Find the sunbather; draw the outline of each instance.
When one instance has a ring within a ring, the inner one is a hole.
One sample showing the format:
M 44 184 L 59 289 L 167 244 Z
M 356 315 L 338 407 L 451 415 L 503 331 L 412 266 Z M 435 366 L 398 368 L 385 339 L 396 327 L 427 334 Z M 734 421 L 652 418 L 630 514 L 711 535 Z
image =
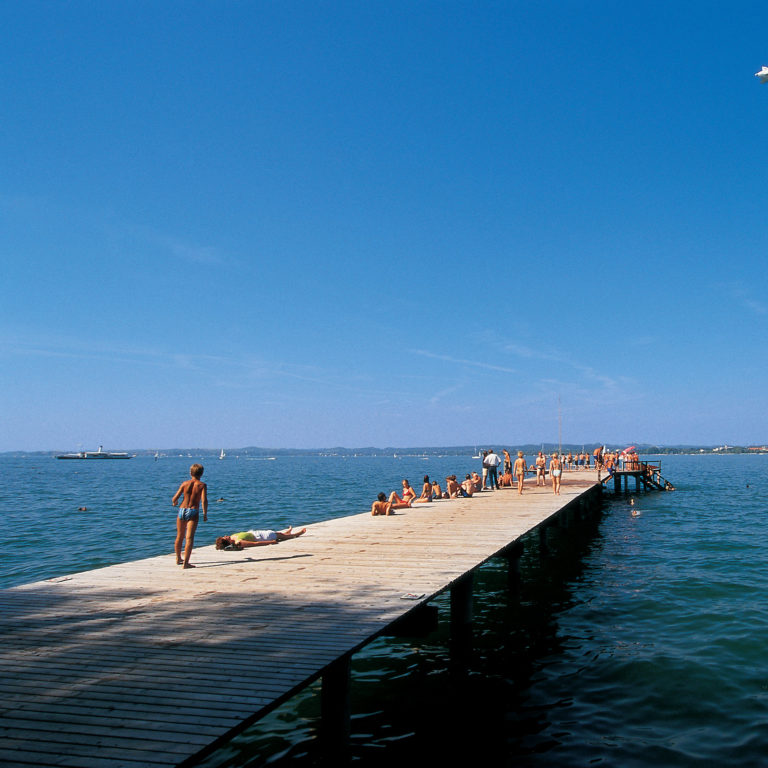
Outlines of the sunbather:
M 306 528 L 303 528 L 294 534 L 291 526 L 283 531 L 265 530 L 251 530 L 220 537 L 216 541 L 216 549 L 219 550 L 230 548 L 237 549 L 274 544 L 301 536 L 306 532 Z

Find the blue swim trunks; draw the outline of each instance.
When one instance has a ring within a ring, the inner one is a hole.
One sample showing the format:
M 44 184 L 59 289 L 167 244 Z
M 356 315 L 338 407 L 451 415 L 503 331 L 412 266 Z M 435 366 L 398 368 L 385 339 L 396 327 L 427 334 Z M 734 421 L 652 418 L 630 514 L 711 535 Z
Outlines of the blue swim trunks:
M 199 509 L 187 508 L 179 508 L 178 515 L 178 519 L 185 521 L 195 521 L 199 519 Z

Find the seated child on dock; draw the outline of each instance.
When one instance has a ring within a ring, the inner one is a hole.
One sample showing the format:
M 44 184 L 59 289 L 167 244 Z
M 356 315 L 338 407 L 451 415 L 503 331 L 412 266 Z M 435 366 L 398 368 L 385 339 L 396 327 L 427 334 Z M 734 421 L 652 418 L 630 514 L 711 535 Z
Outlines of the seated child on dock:
M 230 535 L 217 538 L 216 543 L 216 549 L 221 550 L 229 547 L 239 550 L 248 547 L 276 544 L 280 542 L 299 537 L 306 532 L 306 527 L 293 534 L 291 527 L 290 526 L 283 531 L 265 530 L 253 530 L 236 533 Z

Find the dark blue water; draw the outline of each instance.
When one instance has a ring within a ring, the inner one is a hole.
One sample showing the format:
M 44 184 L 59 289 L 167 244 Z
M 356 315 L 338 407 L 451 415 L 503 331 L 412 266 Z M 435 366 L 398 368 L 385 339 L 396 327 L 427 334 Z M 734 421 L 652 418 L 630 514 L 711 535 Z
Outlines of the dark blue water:
M 603 519 L 576 534 L 555 531 L 550 538 L 551 557 L 541 557 L 536 537 L 525 541 L 520 599 L 509 597 L 505 562 L 492 562 L 478 573 L 475 586 L 476 616 L 473 652 L 467 664 L 458 668 L 450 661 L 445 600 L 437 600 L 441 618 L 437 630 L 422 638 L 381 638 L 354 658 L 352 694 L 352 758 L 357 764 L 373 766 L 418 760 L 510 766 L 753 766 L 765 764 L 768 751 L 768 669 L 764 649 L 768 625 L 766 598 L 768 556 L 764 533 L 767 456 L 677 456 L 663 458 L 663 474 L 677 486 L 677 492 L 636 495 L 636 517 L 624 498 L 605 502 Z M 34 459 L 4 460 L 3 531 L 0 540 L 0 583 L 4 586 L 171 550 L 174 526 L 170 497 L 185 476 L 190 458 L 155 461 L 148 459 L 93 464 Z M 395 488 L 404 475 L 414 483 L 426 472 L 439 477 L 472 469 L 474 461 L 452 457 L 443 459 L 303 458 L 266 461 L 209 461 L 205 467 L 212 498 L 210 524 L 199 529 L 198 542 L 209 543 L 220 533 L 254 524 L 273 527 L 365 511 L 376 492 Z M 318 696 L 309 688 L 208 760 L 205 766 L 314 765 L 318 762 Z

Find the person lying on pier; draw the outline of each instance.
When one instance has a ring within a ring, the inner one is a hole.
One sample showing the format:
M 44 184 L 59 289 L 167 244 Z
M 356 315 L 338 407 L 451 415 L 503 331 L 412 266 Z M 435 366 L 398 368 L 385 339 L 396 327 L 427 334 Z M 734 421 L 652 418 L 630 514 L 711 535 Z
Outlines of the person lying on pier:
M 216 545 L 216 550 L 230 549 L 228 548 L 239 550 L 249 547 L 269 545 L 276 544 L 280 542 L 299 537 L 306 532 L 306 528 L 303 528 L 294 534 L 292 527 L 289 527 L 283 531 L 265 530 L 253 530 L 235 533 L 217 538 Z

